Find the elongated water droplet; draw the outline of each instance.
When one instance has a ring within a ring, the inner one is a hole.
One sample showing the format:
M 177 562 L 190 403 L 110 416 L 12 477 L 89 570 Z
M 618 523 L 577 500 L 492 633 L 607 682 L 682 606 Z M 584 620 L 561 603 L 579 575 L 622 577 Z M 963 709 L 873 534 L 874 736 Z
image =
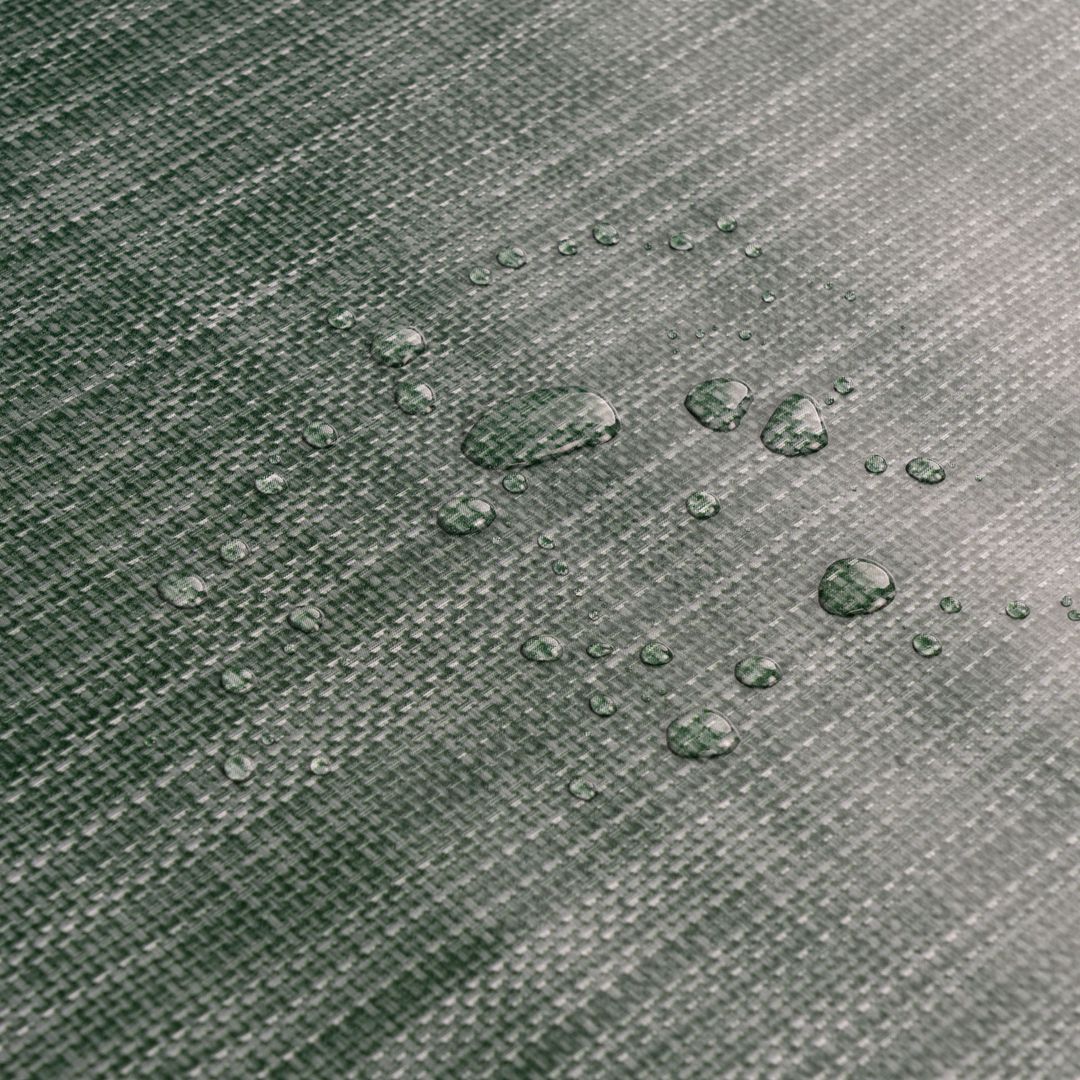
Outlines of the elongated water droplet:
M 570 781 L 567 786 L 569 792 L 573 797 L 583 801 L 590 801 L 598 795 L 597 789 L 587 780 L 578 778 Z
M 739 661 L 735 667 L 735 675 L 738 681 L 747 687 L 762 688 L 770 687 L 776 684 L 783 675 L 779 665 L 769 657 L 757 655 L 751 655 Z
M 731 431 L 737 427 L 753 400 L 750 388 L 743 382 L 728 378 L 706 380 L 694 387 L 687 395 L 684 403 L 689 412 L 703 425 L 713 431 Z
M 668 746 L 676 755 L 695 759 L 721 756 L 732 752 L 739 744 L 739 736 L 733 725 L 717 711 L 704 709 L 696 713 L 673 720 L 668 726 L 666 733 Z
M 251 778 L 256 768 L 256 762 L 249 756 L 242 754 L 235 754 L 226 758 L 223 764 L 223 770 L 226 777 L 231 780 L 239 783 L 244 782 Z
M 685 233 L 681 232 L 673 233 L 669 238 L 669 245 L 673 250 L 682 251 L 687 251 L 693 249 L 693 242 Z
M 174 607 L 182 609 L 195 607 L 203 603 L 207 594 L 207 587 L 205 582 L 199 575 L 175 573 L 162 578 L 158 585 L 158 592 L 163 599 Z
M 615 652 L 615 647 L 609 643 L 596 641 L 589 644 L 586 650 L 588 655 L 593 658 L 603 658 L 611 655 Z
M 559 242 L 557 249 L 559 254 L 566 256 L 576 255 L 578 252 L 578 246 L 574 241 L 567 239 Z
M 775 453 L 790 457 L 808 455 L 819 451 L 828 444 L 828 436 L 824 421 L 813 398 L 794 392 L 783 400 L 776 408 L 761 433 L 761 439 L 766 448 Z
M 231 539 L 222 543 L 219 549 L 219 554 L 223 562 L 232 564 L 245 560 L 250 554 L 250 546 L 241 539 Z
M 385 365 L 397 368 L 406 366 L 426 349 L 426 341 L 423 334 L 417 329 L 409 327 L 399 327 L 377 334 L 371 342 L 371 354 L 376 360 Z
M 505 490 L 512 494 L 521 494 L 526 490 L 528 485 L 527 478 L 523 473 L 510 473 L 505 475 L 502 481 L 502 485 Z
M 845 396 L 853 392 L 855 388 L 851 380 L 845 377 L 839 377 L 834 381 L 833 388 L 840 395 Z
M 617 228 L 609 223 L 603 222 L 595 224 L 592 230 L 592 234 L 596 242 L 604 246 L 613 246 L 619 242 L 619 233 Z
M 275 472 L 255 478 L 254 485 L 257 491 L 263 495 L 274 495 L 283 492 L 287 487 L 287 480 L 282 474 Z
M 641 648 L 639 655 L 641 662 L 649 666 L 657 667 L 667 664 L 673 657 L 672 651 L 664 644 L 658 641 L 649 641 Z
M 341 307 L 330 309 L 326 319 L 332 327 L 336 329 L 349 329 L 354 323 L 355 317 L 352 311 L 347 308 Z
M 533 465 L 552 457 L 609 441 L 619 432 L 620 424 L 614 409 L 603 397 L 578 387 L 558 387 L 541 389 L 510 399 L 481 415 L 467 435 L 462 446 L 463 454 L 476 464 L 493 469 Z
M 526 254 L 522 248 L 515 246 L 508 246 L 498 250 L 496 254 L 496 261 L 505 268 L 516 269 L 524 266 L 527 260 Z
M 818 593 L 820 605 L 829 613 L 845 617 L 866 614 L 878 610 L 891 602 L 895 595 L 895 582 L 887 570 L 876 562 L 860 558 L 845 558 L 832 563 L 826 570 L 819 583 Z
M 326 422 L 314 422 L 306 427 L 303 432 L 303 439 L 309 446 L 319 449 L 325 448 L 333 444 L 337 438 L 336 429 L 330 424 Z
M 753 244 L 748 244 L 744 249 L 744 254 L 750 258 L 757 258 L 763 253 L 763 249 L 759 245 Z
M 321 627 L 324 617 L 322 612 L 319 608 L 312 606 L 307 606 L 292 610 L 288 616 L 288 622 L 294 628 L 308 634 L 316 633 Z
M 908 462 L 906 466 L 906 471 L 911 477 L 924 484 L 937 484 L 945 479 L 945 471 L 943 467 L 931 459 L 923 457 L 917 457 Z
M 959 613 L 962 609 L 962 605 L 960 601 L 951 596 L 946 596 L 941 598 L 939 605 L 940 609 L 946 613 Z
M 931 657 L 939 655 L 942 650 L 941 642 L 936 637 L 926 634 L 916 634 L 912 640 L 912 644 L 915 651 L 922 656 L 927 657 Z
M 1025 619 L 1030 613 L 1030 608 L 1027 604 L 1017 601 L 1011 601 L 1006 606 L 1006 614 L 1011 618 L 1019 620 Z
M 880 475 L 886 471 L 888 464 L 885 458 L 881 455 L 877 454 L 873 454 L 868 457 L 864 464 L 866 471 L 873 475 Z
M 495 520 L 496 510 L 489 501 L 476 497 L 460 497 L 450 501 L 440 508 L 437 514 L 437 524 L 446 533 L 452 535 L 464 535 L 474 533 L 485 529 Z
M 552 635 L 543 634 L 530 637 L 521 647 L 521 653 L 527 659 L 539 662 L 556 661 L 562 654 L 562 646 L 560 641 Z
M 492 271 L 484 267 L 474 267 L 469 270 L 468 275 L 470 282 L 478 286 L 489 286 L 493 278 Z
M 706 519 L 715 515 L 719 508 L 719 501 L 716 496 L 707 492 L 699 491 L 691 494 L 686 501 L 686 507 L 691 516 L 697 519 Z
M 223 689 L 229 693 L 242 694 L 249 692 L 254 685 L 255 679 L 254 673 L 249 669 L 237 667 L 230 667 L 222 671 L 220 681 Z
M 736 230 L 737 225 L 737 221 L 732 218 L 722 218 L 717 221 L 717 228 L 723 233 L 728 234 Z
M 426 383 L 406 380 L 399 383 L 395 390 L 395 401 L 399 409 L 407 415 L 424 415 L 434 411 L 436 398 L 434 390 Z
M 607 717 L 616 713 L 617 707 L 614 701 L 607 695 L 600 692 L 596 692 L 591 695 L 589 699 L 589 706 L 592 712 L 601 717 Z

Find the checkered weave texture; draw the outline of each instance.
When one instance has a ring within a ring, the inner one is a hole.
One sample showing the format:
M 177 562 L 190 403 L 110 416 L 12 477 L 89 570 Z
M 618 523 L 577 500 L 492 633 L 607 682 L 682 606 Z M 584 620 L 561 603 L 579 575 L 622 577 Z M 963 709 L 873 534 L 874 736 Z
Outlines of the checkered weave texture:
M 1074 0 L 711 0 L 707 3 L 588 0 L 190 0 L 8 0 L 2 6 L 0 259 L 1 719 L 0 1074 L 5 1077 L 602 1078 L 1063 1078 L 1080 1076 L 1080 629 L 1058 602 L 1080 586 L 1080 125 L 1080 10 Z M 471 420 L 506 395 L 562 384 L 592 388 L 616 405 L 623 427 L 614 441 L 533 468 L 520 496 L 459 452 Z M 823 401 L 840 375 L 857 387 L 826 410 L 830 446 L 806 459 L 770 455 L 757 436 L 773 405 L 796 389 Z M 875 558 L 895 575 L 896 601 L 861 620 L 828 616 L 815 597 L 823 568 L 847 555 Z M 734 754 L 695 762 L 667 751 L 666 723 L 703 706 L 720 710 L 742 733 Z M 748 382 L 756 400 L 737 431 L 709 432 L 682 405 L 693 384 L 726 374 Z M 436 509 L 457 494 L 488 498 L 499 517 L 484 533 L 451 538 L 434 527 Z M 371 334 L 399 324 L 422 329 L 429 348 L 403 373 L 371 359 Z M 741 687 L 732 667 L 751 652 L 775 657 L 785 674 L 773 689 Z M 156 590 L 171 572 L 201 575 L 206 602 L 181 611 Z M 433 386 L 435 411 L 406 416 L 393 397 L 403 374 Z M 528 663 L 520 643 L 543 631 L 564 643 L 558 663 Z M 946 464 L 945 484 L 918 485 L 902 466 L 920 453 Z M 720 514 L 699 522 L 683 506 L 694 489 L 718 495 Z M 315 450 L 300 435 L 312 421 L 333 423 L 338 441 Z M 303 605 L 323 611 L 321 630 L 304 635 L 287 618 Z M 221 767 L 235 753 L 256 763 L 248 783 L 233 783 Z M 636 659 L 649 638 L 675 652 L 663 669 Z M 226 667 L 251 669 L 250 693 L 223 692 Z M 945 651 L 929 660 L 910 647 L 916 632 L 939 635 Z M 509 243 L 529 253 L 526 267 L 506 271 L 493 255 Z M 253 480 L 276 470 L 287 490 L 260 496 Z M 615 248 L 591 240 L 600 219 L 621 230 Z M 246 561 L 220 560 L 228 539 L 251 545 Z M 619 704 L 608 718 L 587 708 L 597 690 Z M 335 305 L 356 312 L 349 330 L 326 322 Z M 587 803 L 566 790 L 581 777 L 600 792 Z M 891 462 L 883 477 L 862 468 L 871 452 Z M 1031 604 L 1024 622 L 1002 613 L 1011 599 Z M 596 638 L 617 646 L 607 659 L 584 653 Z M 474 266 L 493 269 L 489 288 L 469 283 Z

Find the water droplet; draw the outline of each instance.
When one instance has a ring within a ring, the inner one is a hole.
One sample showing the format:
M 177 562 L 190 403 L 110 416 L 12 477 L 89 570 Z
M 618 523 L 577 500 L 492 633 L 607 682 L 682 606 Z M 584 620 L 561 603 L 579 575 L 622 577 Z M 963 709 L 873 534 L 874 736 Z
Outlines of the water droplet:
M 704 339 L 705 335 L 705 331 L 701 329 L 695 330 L 695 338 L 699 340 Z
M 704 709 L 697 713 L 673 720 L 668 726 L 666 733 L 668 746 L 677 755 L 689 758 L 710 758 L 724 755 L 734 750 L 739 742 L 739 735 L 731 723 L 715 710 Z
M 371 344 L 371 354 L 376 360 L 385 365 L 396 368 L 404 367 L 426 349 L 426 341 L 423 334 L 418 330 L 410 327 L 399 327 L 384 332 L 374 337 Z
M 321 627 L 324 616 L 319 608 L 312 606 L 307 606 L 292 610 L 288 616 L 288 622 L 294 628 L 306 634 L 316 633 Z
M 1062 607 L 1068 608 L 1072 606 L 1073 602 L 1071 595 L 1067 594 L 1063 595 L 1060 602 Z
M 405 380 L 399 383 L 395 390 L 395 401 L 400 410 L 408 415 L 424 415 L 433 411 L 436 399 L 434 390 L 426 383 Z
M 250 555 L 249 545 L 241 539 L 231 539 L 222 543 L 219 549 L 219 555 L 223 562 L 230 564 L 242 561 Z
M 736 220 L 732 218 L 722 218 L 717 221 L 717 228 L 724 233 L 730 233 L 736 230 L 737 224 Z
M 619 233 L 617 227 L 605 222 L 595 224 L 592 230 L 592 234 L 596 242 L 604 246 L 613 246 L 619 242 Z
M 524 657 L 530 660 L 540 662 L 556 661 L 562 654 L 562 646 L 560 641 L 552 635 L 538 635 L 529 638 L 521 647 L 521 652 Z
M 1071 621 L 1080 621 L 1080 609 L 1073 608 L 1067 612 L 1067 618 Z
M 687 395 L 684 403 L 689 412 L 703 425 L 714 431 L 730 431 L 736 428 L 753 400 L 750 388 L 742 381 L 726 378 L 705 381 L 697 385 Z
M 942 611 L 946 613 L 959 613 L 962 609 L 962 605 L 960 601 L 950 596 L 944 596 L 939 602 L 939 606 Z
M 782 676 L 782 672 L 779 666 L 775 661 L 768 657 L 757 655 L 751 655 L 739 661 L 735 667 L 735 675 L 738 681 L 747 687 L 762 688 L 770 687 L 776 684 Z
M 569 568 L 567 564 L 560 560 L 552 563 L 552 570 L 558 575 L 564 575 L 568 573 Z
M 227 692 L 237 694 L 244 694 L 250 691 L 254 685 L 255 679 L 254 673 L 250 669 L 235 667 L 231 667 L 222 671 L 220 677 L 221 686 Z
M 577 244 L 573 241 L 567 239 L 559 242 L 557 249 L 560 255 L 569 256 L 576 255 L 578 252 Z
M 678 338 L 678 334 L 676 330 L 673 329 L 668 331 L 667 336 L 670 340 L 675 340 Z
M 697 519 L 706 519 L 715 515 L 719 508 L 719 501 L 716 496 L 704 491 L 699 491 L 691 494 L 686 500 L 686 507 L 691 516 Z
M 332 770 L 332 761 L 327 757 L 321 754 L 313 757 L 309 764 L 309 768 L 312 773 L 316 775 L 324 775 L 328 773 Z
M 835 402 L 835 398 L 831 396 L 827 396 L 823 402 L 826 406 L 832 406 Z
M 478 286 L 488 286 L 491 284 L 493 275 L 490 269 L 483 267 L 472 267 L 468 273 L 468 277 L 471 283 Z
M 578 387 L 542 388 L 506 401 L 480 416 L 466 436 L 462 446 L 463 454 L 476 464 L 493 469 L 532 465 L 549 458 L 608 441 L 618 433 L 621 425 L 612 406 L 602 397 Z
M 849 291 L 844 293 L 844 297 L 843 298 L 847 301 L 854 301 L 856 298 L 856 293 L 853 291 Z
M 906 473 L 921 483 L 928 484 L 936 484 L 942 482 L 945 478 L 945 471 L 943 467 L 931 459 L 923 457 L 917 457 L 908 462 L 906 466 Z
M 770 304 L 774 302 L 776 298 L 775 294 L 772 292 L 765 292 L 761 298 L 763 303 Z
M 589 706 L 592 712 L 601 717 L 607 717 L 616 713 L 617 707 L 614 701 L 604 693 L 596 692 L 591 695 L 589 699 Z
M 259 735 L 259 741 L 264 745 L 272 745 L 277 742 L 280 736 L 277 732 L 271 729 L 266 729 Z
M 669 240 L 669 245 L 673 250 L 682 251 L 687 251 L 693 249 L 693 241 L 684 233 L 678 232 L 670 235 Z
M 437 514 L 437 524 L 446 533 L 452 535 L 464 535 L 477 532 L 486 528 L 495 520 L 496 510 L 488 501 L 477 497 L 459 497 L 448 502 L 440 508 Z
M 328 313 L 327 318 L 328 323 L 335 329 L 347 329 L 353 326 L 355 321 L 355 317 L 352 311 L 344 307 L 332 308 Z
M 879 454 L 873 454 L 868 457 L 864 464 L 866 471 L 873 475 L 879 475 L 885 472 L 888 464 L 885 458 Z
M 521 473 L 510 473 L 505 475 L 502 481 L 502 485 L 505 490 L 512 494 L 521 494 L 527 489 L 528 483 L 526 476 Z
M 740 330 L 738 334 L 739 339 L 743 341 L 749 341 L 752 337 L 752 332 L 748 330 Z
M 931 657 L 939 655 L 942 650 L 941 642 L 936 637 L 926 634 L 917 634 L 912 639 L 912 646 L 916 652 L 925 657 Z
M 599 621 L 600 617 L 600 612 L 597 610 L 593 610 L 588 613 L 588 619 L 594 622 Z
M 827 568 L 819 583 L 818 591 L 820 606 L 829 613 L 841 616 L 852 616 L 866 614 L 878 610 L 891 602 L 895 595 L 895 582 L 887 570 L 876 562 L 860 558 L 849 558 L 836 561 Z
M 853 383 L 847 377 L 838 377 L 833 384 L 833 389 L 840 395 L 845 396 L 853 392 L 855 388 Z
M 785 398 L 776 408 L 761 433 L 761 439 L 766 448 L 775 453 L 790 457 L 808 455 L 819 451 L 828 444 L 828 436 L 824 421 L 813 398 L 795 392 Z
M 283 474 L 273 472 L 255 479 L 254 486 L 259 493 L 265 495 L 275 495 L 284 491 L 287 487 L 287 481 Z
M 653 250 L 653 243 L 646 241 L 643 246 L 644 250 L 649 251 Z
M 522 248 L 514 246 L 499 249 L 496 254 L 496 259 L 498 263 L 504 267 L 512 269 L 517 269 L 525 265 L 527 259 L 526 254 Z
M 590 643 L 587 647 L 586 651 L 588 655 L 593 658 L 604 658 L 613 654 L 616 648 L 609 643 L 596 641 Z
M 583 779 L 578 778 L 570 781 L 567 786 L 570 794 L 577 799 L 584 801 L 590 801 L 596 797 L 598 793 L 596 788 L 588 781 Z
M 309 446 L 319 449 L 325 448 L 333 444 L 337 438 L 336 429 L 330 424 L 326 422 L 314 422 L 306 427 L 303 432 L 303 439 Z
M 1007 604 L 1005 611 L 1007 615 L 1011 618 L 1019 620 L 1025 619 L 1030 613 L 1030 608 L 1027 604 L 1017 601 L 1012 601 Z
M 555 541 L 550 536 L 544 535 L 540 535 L 537 539 L 538 546 L 544 549 L 552 549 L 555 545 Z
M 191 608 L 202 604 L 207 594 L 207 587 L 205 582 L 199 575 L 175 573 L 162 578 L 157 587 L 161 598 L 176 608 Z
M 763 250 L 759 245 L 753 244 L 748 244 L 744 249 L 744 254 L 750 258 L 757 258 L 762 254 Z
M 656 667 L 666 665 L 673 657 L 672 651 L 664 644 L 658 641 L 649 641 L 641 648 L 639 655 L 641 662 L 649 666 Z
M 226 758 L 223 764 L 223 770 L 226 777 L 235 782 L 244 782 L 251 778 L 256 768 L 256 763 L 254 759 L 244 754 L 236 754 Z

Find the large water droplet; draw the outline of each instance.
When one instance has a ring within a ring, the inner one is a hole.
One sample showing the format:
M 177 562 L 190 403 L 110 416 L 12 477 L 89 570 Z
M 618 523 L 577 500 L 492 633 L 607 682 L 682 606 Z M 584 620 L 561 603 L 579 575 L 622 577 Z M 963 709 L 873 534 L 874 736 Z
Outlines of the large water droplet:
M 946 613 L 959 613 L 962 609 L 962 605 L 960 601 L 950 596 L 944 596 L 939 602 L 939 606 L 942 611 Z
M 853 392 L 855 388 L 851 380 L 845 377 L 839 377 L 834 381 L 833 388 L 840 395 L 845 396 Z
M 410 327 L 399 327 L 384 332 L 374 337 L 371 344 L 371 354 L 379 362 L 391 367 L 399 368 L 405 366 L 426 349 L 426 341 L 423 334 L 418 330 Z
M 451 535 L 464 535 L 477 532 L 486 528 L 494 521 L 496 514 L 495 508 L 486 500 L 476 497 L 461 497 L 450 501 L 440 508 L 437 514 L 437 523 L 442 530 Z
M 336 429 L 330 424 L 326 422 L 314 422 L 306 427 L 303 432 L 303 439 L 309 446 L 319 449 L 325 448 L 333 444 L 337 438 Z
M 587 780 L 579 778 L 570 781 L 567 786 L 570 794 L 577 799 L 584 801 L 589 801 L 595 798 L 598 793 L 594 785 Z
M 231 667 L 222 671 L 220 681 L 223 689 L 229 693 L 242 694 L 249 692 L 254 685 L 255 679 L 254 673 L 250 669 L 235 667 Z
M 259 493 L 265 495 L 274 495 L 283 492 L 287 487 L 287 480 L 281 473 L 273 472 L 256 478 L 254 482 L 254 486 Z
M 207 589 L 205 581 L 199 575 L 175 573 L 165 576 L 158 584 L 158 591 L 161 597 L 176 608 L 191 608 L 202 604 L 206 597 Z
M 885 472 L 888 464 L 885 458 L 881 455 L 877 454 L 873 454 L 866 459 L 864 466 L 867 472 L 873 475 L 879 475 Z
M 666 645 L 658 641 L 647 641 L 639 653 L 640 660 L 646 665 L 656 667 L 666 665 L 673 657 L 673 653 Z
M 400 410 L 408 415 L 423 415 L 432 412 L 435 406 L 435 392 L 427 383 L 406 380 L 399 383 L 395 390 L 395 401 Z
M 912 644 L 915 651 L 921 655 L 927 657 L 931 657 L 939 655 L 942 650 L 941 642 L 936 637 L 926 634 L 916 634 L 912 640 Z
M 288 616 L 288 622 L 294 628 L 308 634 L 316 633 L 321 627 L 324 617 L 322 612 L 319 608 L 312 606 L 307 606 L 292 610 Z
M 699 491 L 691 494 L 686 501 L 686 507 L 691 516 L 697 519 L 706 519 L 715 515 L 719 508 L 719 499 L 714 495 L 707 492 Z
M 219 549 L 219 554 L 223 562 L 232 564 L 245 560 L 250 554 L 250 546 L 241 539 L 231 539 L 222 543 Z
M 771 687 L 777 683 L 782 676 L 781 668 L 775 661 L 768 657 L 757 655 L 751 655 L 739 661 L 735 667 L 735 675 L 738 681 L 747 687 L 762 688 Z
M 891 602 L 895 595 L 895 582 L 887 570 L 876 562 L 859 558 L 849 558 L 836 561 L 829 566 L 820 581 L 818 592 L 820 605 L 829 613 L 841 616 L 851 616 L 865 614 L 878 610 Z
M 614 409 L 605 399 L 577 386 L 541 389 L 510 399 L 481 415 L 467 435 L 461 447 L 465 455 L 476 464 L 493 469 L 532 465 L 551 457 L 608 441 L 618 433 L 620 424 Z
M 521 647 L 521 652 L 524 657 L 530 660 L 540 662 L 547 662 L 557 660 L 562 654 L 562 644 L 555 636 L 543 634 L 530 637 Z
M 808 455 L 819 451 L 828 444 L 828 437 L 824 421 L 813 398 L 795 392 L 785 398 L 776 408 L 761 433 L 761 441 L 771 451 L 788 457 Z
M 669 748 L 677 755 L 689 758 L 707 758 L 725 755 L 734 750 L 739 742 L 739 735 L 731 723 L 715 710 L 704 709 L 697 713 L 673 720 L 668 726 L 666 734 Z
M 939 483 L 945 479 L 945 470 L 941 465 L 931 459 L 923 457 L 917 457 L 907 463 L 906 470 L 909 475 L 921 483 L 928 484 L 934 484 Z
M 591 232 L 596 242 L 604 246 L 613 246 L 619 242 L 619 233 L 617 227 L 605 222 L 595 224 Z
M 601 717 L 607 717 L 616 713 L 617 707 L 614 701 L 607 695 L 600 692 L 596 692 L 591 695 L 589 699 L 589 706 L 592 712 Z
M 669 238 L 669 245 L 673 250 L 682 251 L 687 251 L 693 249 L 693 242 L 685 233 L 681 232 L 673 233 Z
M 743 382 L 727 378 L 704 381 L 693 388 L 685 397 L 685 406 L 701 424 L 715 431 L 729 431 L 736 428 L 753 400 L 750 388 Z
M 524 266 L 527 260 L 526 254 L 522 248 L 514 246 L 500 248 L 496 254 L 496 261 L 505 268 L 516 269 Z
M 1030 608 L 1027 604 L 1017 601 L 1011 601 L 1006 606 L 1006 614 L 1011 618 L 1019 620 L 1025 619 L 1030 613 Z
M 717 221 L 717 228 L 723 233 L 728 234 L 736 230 L 737 224 L 736 218 L 722 218 Z
M 244 754 L 235 754 L 226 758 L 223 764 L 223 770 L 226 777 L 235 782 L 244 782 L 251 778 L 256 768 L 256 763 L 254 759 Z

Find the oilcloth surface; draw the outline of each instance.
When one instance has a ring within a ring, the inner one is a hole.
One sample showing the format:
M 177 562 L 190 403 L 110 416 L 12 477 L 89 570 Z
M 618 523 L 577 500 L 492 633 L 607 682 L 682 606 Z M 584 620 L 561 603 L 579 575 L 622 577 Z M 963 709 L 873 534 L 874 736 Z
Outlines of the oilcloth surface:
M 1073 1 L 657 2 L 6 2 L 2 54 L 2 468 L 3 765 L 1 1075 L 12 1077 L 849 1077 L 1074 1078 L 1080 1070 L 1077 678 L 1080 632 L 1059 599 L 1080 589 L 1079 237 L 1080 10 Z M 531 468 L 518 496 L 460 452 L 462 435 L 491 404 L 538 387 L 570 385 L 601 393 L 620 413 L 616 439 Z M 865 555 L 892 571 L 897 598 L 873 615 L 843 620 L 821 610 L 815 590 L 827 564 Z M 794 390 L 822 403 L 830 445 L 801 459 L 770 454 L 758 437 L 772 407 Z M 741 732 L 735 752 L 709 761 L 674 756 L 663 735 L 671 719 L 708 706 Z M 723 374 L 745 380 L 755 401 L 736 431 L 708 431 L 682 405 L 692 385 Z M 434 525 L 438 507 L 460 494 L 488 499 L 499 515 L 486 531 L 449 537 Z M 428 348 L 403 370 L 372 358 L 371 336 L 396 325 L 422 330 Z M 740 686 L 732 669 L 748 653 L 774 657 L 784 677 L 768 690 Z M 409 416 L 394 403 L 403 376 L 431 385 L 435 411 Z M 157 588 L 172 574 L 200 576 L 203 602 L 178 609 Z M 530 664 L 518 650 L 539 632 L 561 640 L 559 661 Z M 944 484 L 915 483 L 903 463 L 921 453 L 946 465 Z M 697 489 L 721 499 L 717 516 L 697 521 L 683 503 Z M 675 658 L 657 669 L 637 660 L 646 640 L 666 642 Z M 333 445 L 310 447 L 301 434 L 320 421 L 337 430 Z M 251 672 L 247 694 L 225 691 L 225 669 Z M 940 637 L 941 656 L 917 655 L 914 633 Z M 223 771 L 237 754 L 255 766 L 245 783 Z M 519 245 L 529 261 L 509 271 L 494 256 Z M 593 242 L 599 220 L 620 230 L 615 247 Z M 619 706 L 609 717 L 587 707 L 598 691 Z M 218 553 L 232 539 L 251 549 L 236 563 Z M 356 314 L 350 329 L 327 322 L 338 306 Z M 567 786 L 582 778 L 598 792 L 583 802 Z M 876 452 L 891 463 L 879 477 L 862 466 Z

